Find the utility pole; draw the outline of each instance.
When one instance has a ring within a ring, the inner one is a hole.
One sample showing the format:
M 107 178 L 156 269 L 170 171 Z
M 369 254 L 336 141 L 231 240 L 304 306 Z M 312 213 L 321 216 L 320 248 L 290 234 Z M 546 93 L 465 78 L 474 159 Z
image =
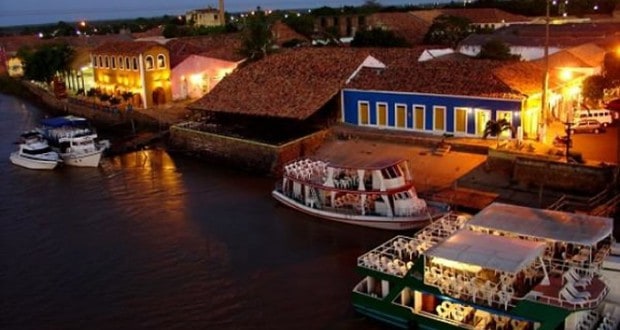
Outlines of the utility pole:
M 548 98 L 547 94 L 549 82 L 549 35 L 550 13 L 550 0 L 545 0 L 546 2 L 545 32 L 544 59 L 545 70 L 543 80 L 543 87 L 541 99 L 541 110 L 539 128 L 539 139 L 541 143 L 545 143 L 546 137 L 548 108 Z

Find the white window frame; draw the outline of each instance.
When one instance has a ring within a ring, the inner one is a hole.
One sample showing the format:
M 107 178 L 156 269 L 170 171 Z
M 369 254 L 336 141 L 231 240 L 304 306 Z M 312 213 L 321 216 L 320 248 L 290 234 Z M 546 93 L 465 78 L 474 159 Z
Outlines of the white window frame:
M 510 119 L 509 124 L 512 125 L 513 125 L 513 119 L 514 115 L 513 111 L 503 110 L 497 110 L 496 113 L 496 121 L 502 119 L 504 114 L 508 114 L 510 115 Z
M 413 104 L 412 107 L 412 116 L 413 114 L 412 129 L 415 131 L 424 131 L 426 130 L 425 123 L 426 110 L 426 106 L 422 104 Z M 417 117 L 417 111 L 415 111 L 419 108 L 423 109 L 422 110 L 422 126 L 424 126 L 420 129 L 416 127 Z
M 389 127 L 389 120 L 388 122 L 389 116 L 389 110 L 388 103 L 386 102 L 376 102 L 375 105 L 375 112 L 376 122 L 374 126 L 381 127 Z M 381 105 L 385 106 L 385 125 L 380 125 L 379 114 L 379 106 Z
M 370 114 L 370 105 L 369 101 L 358 101 L 357 104 L 357 112 L 358 126 L 369 126 L 371 125 Z M 360 114 L 361 110 L 361 105 L 362 105 L 365 104 L 366 106 L 367 112 L 366 117 L 367 115 L 367 122 L 366 124 L 362 124 L 361 122 L 361 118 Z
M 465 135 L 469 134 L 468 133 L 467 131 L 469 118 L 468 114 L 472 112 L 471 108 L 465 107 L 454 107 L 454 111 L 453 115 L 454 119 L 453 118 L 454 124 L 454 134 Z M 463 131 L 457 131 L 457 111 L 465 111 L 465 130 Z
M 154 70 L 156 67 L 156 65 L 154 57 L 151 55 L 147 55 L 145 58 L 145 69 L 148 71 Z M 150 61 L 151 66 L 149 68 L 149 59 Z
M 166 62 L 166 56 L 163 54 L 158 54 L 156 63 L 153 64 L 159 69 L 164 69 L 167 67 Z M 160 57 L 162 60 L 163 65 L 160 66 Z
M 447 107 L 445 106 L 433 106 L 433 125 L 432 130 L 435 132 L 441 133 L 445 133 L 446 132 L 447 124 Z M 443 117 L 444 118 L 443 123 L 443 130 L 438 130 L 436 127 L 437 119 L 436 121 L 436 116 L 435 114 L 437 109 L 443 109 L 444 114 Z
M 394 124 L 394 128 L 403 130 L 404 129 L 408 129 L 408 122 L 407 118 L 408 110 L 407 104 L 403 103 L 395 103 L 394 106 L 394 120 L 395 118 Z M 404 110 L 404 122 L 402 127 L 398 125 L 398 108 L 403 106 Z

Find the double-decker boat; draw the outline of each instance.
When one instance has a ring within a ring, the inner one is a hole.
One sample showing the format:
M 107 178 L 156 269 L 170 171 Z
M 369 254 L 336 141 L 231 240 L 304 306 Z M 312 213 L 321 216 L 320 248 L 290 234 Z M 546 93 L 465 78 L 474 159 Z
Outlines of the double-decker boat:
M 98 136 L 96 132 L 85 118 L 73 116 L 63 116 L 50 118 L 43 120 L 41 126 L 38 130 L 49 142 L 52 147 L 59 152 L 60 156 L 65 164 L 70 166 L 87 167 L 98 167 L 104 151 L 109 147 L 109 140 L 99 141 Z
M 601 277 L 601 269 L 615 243 L 612 236 L 613 220 L 608 218 L 494 203 L 472 217 L 450 215 L 438 220 L 423 228 L 413 237 L 397 236 L 357 258 L 357 272 L 364 277 L 353 289 L 352 298 L 354 308 L 360 313 L 402 328 L 437 329 L 529 329 L 546 330 L 617 329 L 620 321 L 620 306 L 606 299 L 610 289 L 607 282 L 619 283 L 620 278 Z
M 369 227 L 392 230 L 403 230 L 421 227 L 431 221 L 446 215 L 450 211 L 447 204 L 428 201 L 418 198 L 412 182 L 408 161 L 401 159 L 360 159 L 353 163 L 343 164 L 307 158 L 294 161 L 284 166 L 283 179 L 271 194 L 280 202 L 295 209 L 324 219 Z

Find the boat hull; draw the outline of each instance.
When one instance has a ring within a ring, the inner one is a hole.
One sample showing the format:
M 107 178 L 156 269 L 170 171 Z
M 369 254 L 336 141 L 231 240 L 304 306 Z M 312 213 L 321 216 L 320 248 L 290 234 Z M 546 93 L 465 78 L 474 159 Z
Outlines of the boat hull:
M 98 167 L 103 153 L 103 149 L 101 149 L 91 153 L 65 153 L 60 155 L 64 163 L 69 166 L 82 167 Z
M 58 165 L 58 161 L 44 160 L 39 160 L 20 157 L 19 152 L 15 152 L 10 154 L 10 161 L 14 164 L 28 169 L 39 170 L 52 170 Z
M 309 207 L 294 200 L 286 196 L 277 190 L 273 190 L 271 195 L 281 203 L 301 212 L 327 220 L 345 223 L 355 225 L 373 228 L 389 230 L 406 230 L 419 228 L 427 224 L 431 221 L 441 217 L 449 212 L 440 212 L 433 214 L 418 215 L 407 217 L 389 217 L 369 215 L 343 214 Z

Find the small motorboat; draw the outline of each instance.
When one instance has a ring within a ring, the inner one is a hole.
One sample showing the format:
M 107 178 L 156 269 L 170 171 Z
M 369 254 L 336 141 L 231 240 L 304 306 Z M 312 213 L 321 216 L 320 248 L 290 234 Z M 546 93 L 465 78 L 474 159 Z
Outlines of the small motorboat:
M 50 170 L 55 168 L 62 160 L 57 152 L 52 151 L 46 140 L 40 136 L 35 134 L 23 134 L 19 143 L 19 150 L 10 154 L 10 159 L 13 164 L 29 169 L 42 170 Z

